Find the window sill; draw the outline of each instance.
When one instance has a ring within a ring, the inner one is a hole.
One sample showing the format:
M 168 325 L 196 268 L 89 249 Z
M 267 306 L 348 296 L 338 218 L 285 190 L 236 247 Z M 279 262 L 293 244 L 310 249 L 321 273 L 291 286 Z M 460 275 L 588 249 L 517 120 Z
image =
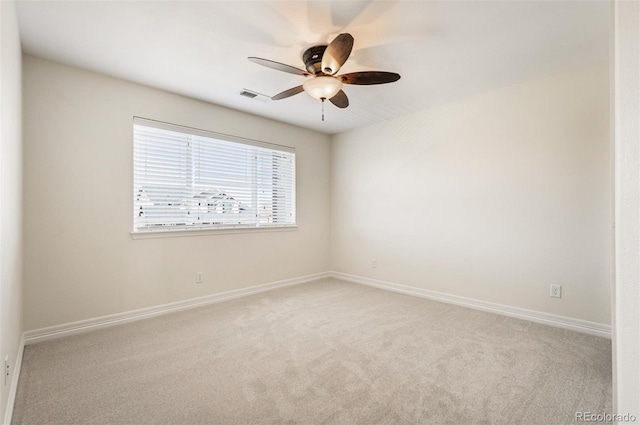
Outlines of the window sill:
M 173 237 L 200 236 L 221 235 L 247 233 L 262 233 L 290 231 L 297 231 L 298 225 L 290 225 L 288 226 L 262 227 L 223 228 L 205 228 L 183 229 L 162 229 L 130 232 L 131 239 L 147 239 Z

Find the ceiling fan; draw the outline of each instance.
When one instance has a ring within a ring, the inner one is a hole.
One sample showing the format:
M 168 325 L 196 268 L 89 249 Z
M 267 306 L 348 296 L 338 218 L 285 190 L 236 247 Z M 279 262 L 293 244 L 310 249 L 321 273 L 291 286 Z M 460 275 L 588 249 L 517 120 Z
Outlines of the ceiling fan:
M 353 47 L 354 39 L 349 33 L 341 33 L 328 45 L 317 45 L 309 48 L 303 52 L 302 58 L 307 71 L 278 62 L 256 57 L 249 57 L 249 61 L 277 70 L 306 77 L 309 77 L 304 84 L 284 91 L 272 97 L 271 100 L 280 100 L 305 91 L 313 97 L 323 102 L 327 99 L 336 106 L 340 108 L 346 108 L 349 104 L 348 98 L 342 89 L 343 84 L 364 85 L 374 85 L 394 82 L 400 79 L 400 75 L 396 73 L 377 71 L 366 71 L 335 75 L 347 60 Z M 322 118 L 324 122 L 324 108 Z

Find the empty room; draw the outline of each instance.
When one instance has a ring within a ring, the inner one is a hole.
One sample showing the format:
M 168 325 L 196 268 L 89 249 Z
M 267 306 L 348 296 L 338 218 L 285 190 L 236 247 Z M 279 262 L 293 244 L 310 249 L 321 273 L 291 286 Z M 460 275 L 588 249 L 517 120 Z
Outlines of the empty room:
M 4 0 L 0 2 L 0 352 L 3 359 L 0 414 L 5 425 L 72 424 L 514 424 L 636 423 L 640 422 L 640 1 L 46 1 Z

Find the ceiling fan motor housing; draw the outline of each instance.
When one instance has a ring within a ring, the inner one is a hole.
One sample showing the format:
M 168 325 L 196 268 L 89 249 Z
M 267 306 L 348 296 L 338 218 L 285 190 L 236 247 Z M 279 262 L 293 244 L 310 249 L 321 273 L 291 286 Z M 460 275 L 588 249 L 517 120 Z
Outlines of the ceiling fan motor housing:
M 304 51 L 302 55 L 302 59 L 305 65 L 308 72 L 314 75 L 322 74 L 322 58 L 325 51 L 328 45 L 316 45 L 318 46 L 313 46 Z

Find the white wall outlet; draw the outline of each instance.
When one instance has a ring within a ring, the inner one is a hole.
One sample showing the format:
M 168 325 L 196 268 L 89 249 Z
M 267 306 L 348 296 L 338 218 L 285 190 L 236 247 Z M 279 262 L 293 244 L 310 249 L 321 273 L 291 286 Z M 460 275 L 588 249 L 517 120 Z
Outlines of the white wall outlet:
M 10 373 L 9 364 L 9 358 L 8 354 L 6 354 L 4 360 L 4 384 L 5 386 L 8 385 Z
M 378 263 L 376 259 L 372 259 L 371 262 L 371 267 L 373 268 L 377 268 Z
M 550 296 L 556 298 L 561 298 L 562 296 L 562 287 L 561 285 L 551 284 L 550 287 Z
M 203 283 L 203 273 L 201 272 L 196 272 L 196 283 Z

